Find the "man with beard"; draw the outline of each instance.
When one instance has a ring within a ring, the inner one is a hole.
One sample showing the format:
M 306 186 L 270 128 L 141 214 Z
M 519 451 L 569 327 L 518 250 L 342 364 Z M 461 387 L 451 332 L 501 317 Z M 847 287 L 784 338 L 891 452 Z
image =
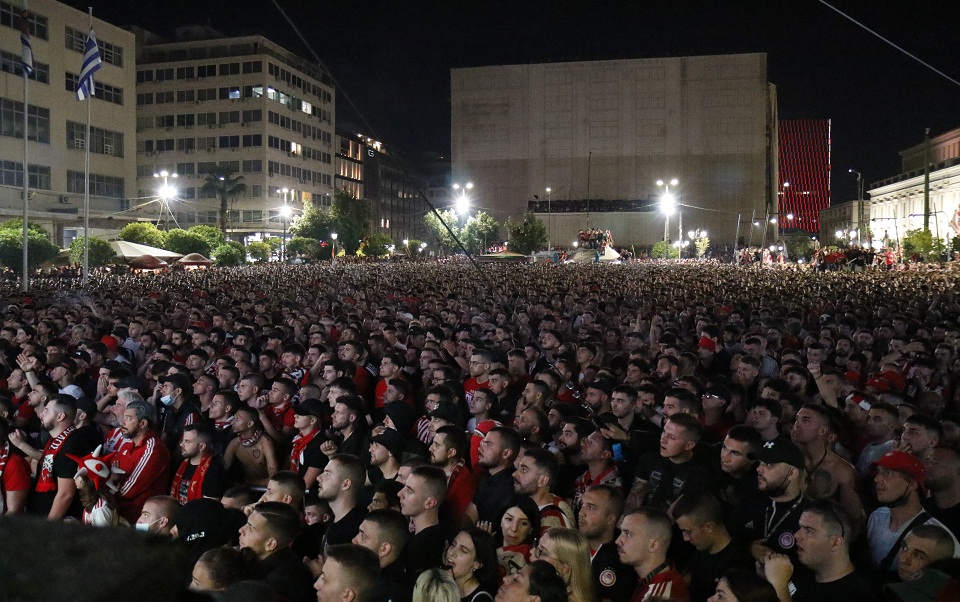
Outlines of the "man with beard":
M 592 486 L 584 492 L 580 509 L 578 513 L 578 530 L 589 542 L 591 554 L 591 564 L 594 586 L 598 599 L 604 602 L 616 600 L 627 600 L 634 588 L 636 581 L 636 573 L 629 567 L 620 561 L 615 543 L 617 523 L 622 512 L 624 501 L 623 495 L 619 488 L 610 485 L 602 484 Z
M 136 522 L 147 499 L 166 493 L 169 481 L 170 455 L 157 433 L 157 414 L 154 405 L 141 401 L 130 401 L 124 410 L 121 426 L 124 437 L 132 441 L 131 446 L 121 452 L 114 462 L 126 475 L 120 487 L 117 497 L 117 509 L 121 516 L 131 524 Z
M 327 501 L 333 514 L 333 519 L 324 535 L 321 552 L 325 554 L 330 546 L 350 542 L 357 534 L 367 510 L 357 503 L 366 478 L 364 465 L 357 457 L 346 454 L 332 456 L 317 481 L 318 485 L 317 495 L 319 499 Z
M 229 472 L 236 461 L 239 468 L 240 479 L 245 485 L 262 487 L 266 486 L 270 478 L 279 468 L 275 442 L 264 433 L 258 410 L 245 406 L 238 408 L 230 427 L 238 436 L 228 444 L 224 457 L 224 464 Z
M 551 493 L 551 487 L 556 477 L 557 469 L 557 460 L 553 453 L 541 448 L 533 448 L 525 451 L 519 459 L 513 477 L 514 493 L 519 496 L 528 496 L 537 506 L 540 512 L 541 535 L 552 527 L 569 527 L 574 526 L 573 511 L 564 499 Z
M 750 530 L 753 541 L 752 554 L 756 560 L 762 560 L 770 552 L 787 555 L 796 562 L 796 539 L 794 534 L 799 527 L 799 517 L 810 503 L 801 493 L 806 473 L 804 456 L 794 443 L 788 440 L 775 439 L 764 443 L 756 453 L 749 458 L 760 463 L 757 467 L 759 492 L 767 497 L 769 504 L 759 511 L 745 527 Z
M 479 520 L 498 526 L 503 513 L 510 507 L 514 496 L 513 485 L 514 462 L 520 449 L 521 441 L 519 434 L 515 430 L 504 427 L 495 427 L 486 434 L 480 444 L 478 465 L 488 471 L 478 479 L 476 492 L 473 498 L 473 503 L 467 508 L 467 514 L 473 523 Z
M 476 481 L 474 476 L 468 468 L 464 459 L 467 448 L 467 439 L 463 430 L 448 425 L 439 428 L 428 450 L 431 464 L 444 470 L 447 478 L 447 490 L 446 501 L 455 521 L 459 524 L 464 522 L 466 511 L 470 504 L 476 491 Z
M 369 449 L 370 443 L 369 432 L 364 428 L 365 424 L 363 412 L 363 400 L 355 395 L 346 395 L 338 398 L 334 406 L 334 411 L 331 418 L 331 427 L 339 432 L 340 437 L 339 441 L 327 440 L 320 446 L 323 453 L 330 457 L 336 454 L 349 454 L 361 459 L 365 464 L 369 462 Z
M 170 494 L 182 505 L 193 499 L 208 498 L 219 501 L 227 487 L 227 475 L 220 459 L 213 454 L 214 433 L 211 428 L 205 425 L 188 425 L 184 430 L 180 443 L 180 450 L 183 461 L 175 473 Z

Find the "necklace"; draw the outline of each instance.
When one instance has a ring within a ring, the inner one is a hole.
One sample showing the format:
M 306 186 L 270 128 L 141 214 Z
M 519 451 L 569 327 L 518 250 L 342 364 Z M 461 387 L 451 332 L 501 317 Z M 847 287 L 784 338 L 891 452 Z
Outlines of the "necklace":
M 808 485 L 812 481 L 814 473 L 815 473 L 825 459 L 827 455 L 829 450 L 825 448 L 824 452 L 820 459 L 814 467 L 808 473 L 806 477 L 806 481 Z

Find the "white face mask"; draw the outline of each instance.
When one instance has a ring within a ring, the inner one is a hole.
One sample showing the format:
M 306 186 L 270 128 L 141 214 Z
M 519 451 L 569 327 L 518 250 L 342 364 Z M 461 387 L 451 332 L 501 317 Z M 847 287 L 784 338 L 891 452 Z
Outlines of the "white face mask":
M 135 524 L 135 529 L 140 532 L 150 532 L 150 527 L 161 520 L 162 517 L 148 523 L 139 523 L 139 522 Z
M 169 406 L 173 404 L 174 400 L 172 396 L 168 395 L 165 395 L 160 398 L 161 403 L 166 406 Z

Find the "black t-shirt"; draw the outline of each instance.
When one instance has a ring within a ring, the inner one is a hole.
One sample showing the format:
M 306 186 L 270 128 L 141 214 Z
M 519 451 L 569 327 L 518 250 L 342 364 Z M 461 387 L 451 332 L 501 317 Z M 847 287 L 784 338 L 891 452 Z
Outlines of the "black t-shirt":
M 229 481 L 227 472 L 219 458 L 214 458 L 211 462 L 203 479 L 202 496 L 216 499 L 220 499 L 229 486 Z M 198 466 L 188 463 L 185 468 L 181 482 L 179 495 L 184 498 L 187 496 L 187 490 Z
M 741 570 L 749 572 L 755 569 L 748 545 L 732 541 L 722 550 L 716 554 L 700 551 L 695 552 L 690 559 L 687 567 L 687 571 L 691 577 L 689 588 L 691 602 L 704 602 L 715 593 L 716 585 L 720 578 L 732 570 Z
M 91 437 L 85 434 L 82 428 L 69 435 L 63 442 L 54 457 L 51 475 L 53 479 L 73 479 L 79 469 L 76 462 L 68 457 L 68 454 L 78 457 L 82 457 L 93 451 L 98 443 Z M 58 490 L 54 489 L 48 492 L 38 493 L 34 489 L 31 493 L 28 506 L 29 512 L 45 517 L 49 514 Z M 82 510 L 79 494 L 75 494 L 65 516 L 80 518 Z
M 499 525 L 502 516 L 513 503 L 515 497 L 512 477 L 514 470 L 512 466 L 493 475 L 486 473 L 477 481 L 477 486 L 473 501 L 477 508 L 479 520 L 488 521 L 495 525 Z
M 677 464 L 666 458 L 661 457 L 658 453 L 651 452 L 642 456 L 638 462 L 635 474 L 637 478 L 647 481 L 650 489 L 645 505 L 658 509 L 665 510 L 683 494 L 695 494 L 714 491 L 714 476 L 708 465 L 693 459 L 686 462 Z
M 409 602 L 412 598 L 412 590 L 409 586 L 405 568 L 402 561 L 398 560 L 381 569 L 379 578 L 370 596 L 371 602 Z
M 437 524 L 423 529 L 417 533 L 413 534 L 405 547 L 402 558 L 404 563 L 409 584 L 413 585 L 421 573 L 428 569 L 443 566 L 446 543 L 445 533 L 441 525 Z
M 937 507 L 932 497 L 923 502 L 924 509 L 932 516 L 945 525 L 955 537 L 960 538 L 960 504 L 955 505 L 947 508 L 941 508 Z
M 320 449 L 321 445 L 328 439 L 319 433 L 306 447 L 303 451 L 300 460 L 299 474 L 303 478 L 309 468 L 316 468 L 322 471 L 326 466 L 329 459 Z M 316 487 L 316 483 L 307 483 L 307 489 L 312 489 Z
M 591 563 L 594 585 L 598 600 L 622 601 L 630 598 L 637 584 L 637 574 L 635 570 L 620 561 L 615 543 L 611 542 L 601 546 L 593 557 Z
M 339 520 L 330 524 L 325 532 L 321 549 L 325 555 L 329 546 L 338 544 L 351 543 L 353 538 L 358 534 L 360 525 L 363 521 L 367 512 L 365 507 L 357 505 L 350 512 Z
M 794 579 L 794 583 L 797 589 L 796 593 L 792 596 L 793 602 L 816 602 L 839 601 L 874 602 L 879 599 L 877 591 L 857 570 L 833 582 L 820 583 L 816 582 L 812 575 L 801 576 Z
M 763 545 L 777 553 L 788 555 L 796 568 L 800 564 L 797 557 L 795 533 L 799 528 L 799 520 L 800 516 L 810 504 L 810 500 L 801 496 L 800 498 L 784 502 L 772 502 L 768 500 L 767 504 L 755 514 L 753 520 L 746 526 L 752 533 L 750 540 L 760 540 Z

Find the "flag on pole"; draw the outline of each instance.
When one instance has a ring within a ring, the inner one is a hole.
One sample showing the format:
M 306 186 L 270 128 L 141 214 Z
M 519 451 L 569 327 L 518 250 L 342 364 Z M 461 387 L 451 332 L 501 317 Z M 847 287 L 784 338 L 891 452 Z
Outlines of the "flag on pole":
M 83 100 L 94 95 L 95 91 L 93 76 L 94 73 L 101 68 L 101 59 L 93 28 L 91 28 L 85 44 L 82 66 L 79 80 L 76 92 L 78 100 Z
M 32 48 L 29 33 L 29 22 L 28 20 L 29 14 L 27 10 L 22 10 L 19 15 L 19 23 L 22 48 L 22 68 L 27 75 L 31 75 L 34 70 L 34 61 Z

